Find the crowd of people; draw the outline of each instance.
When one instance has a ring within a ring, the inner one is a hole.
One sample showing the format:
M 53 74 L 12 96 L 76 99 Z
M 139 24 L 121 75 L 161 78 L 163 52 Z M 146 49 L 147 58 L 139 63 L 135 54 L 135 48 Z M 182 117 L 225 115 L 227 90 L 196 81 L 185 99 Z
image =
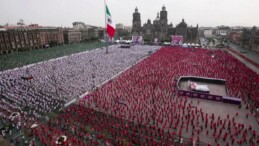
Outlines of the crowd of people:
M 122 49 L 117 45 L 109 46 L 109 52 L 107 55 L 105 49 L 101 48 L 60 58 L 39 63 L 12 70 L 4 71 L 0 73 L 0 92 L 1 97 L 0 102 L 0 117 L 7 122 L 13 122 L 21 127 L 28 126 L 32 124 L 40 118 L 50 112 L 61 110 L 64 106 L 64 104 L 86 92 L 92 90 L 93 87 L 98 85 L 107 80 L 121 71 L 134 64 L 145 56 L 148 56 L 150 51 L 155 51 L 160 47 L 156 46 L 151 47 L 149 46 L 134 46 L 130 49 Z M 9 116 L 13 113 L 18 113 L 15 119 Z
M 43 124 L 31 130 L 30 136 L 34 137 L 44 145 L 54 145 L 62 135 L 66 137 L 66 141 L 61 140 L 64 145 L 97 145 L 104 143 L 114 145 L 141 145 L 145 144 L 152 145 L 171 145 L 176 142 L 182 144 L 191 143 L 211 145 L 255 145 L 259 143 L 258 127 L 249 125 L 254 119 L 258 93 L 254 81 L 258 79 L 258 75 L 232 56 L 223 50 L 189 49 L 173 46 L 175 47 L 164 47 L 116 77 L 79 100 L 78 105 L 72 105 L 56 117 Z M 93 78 L 97 86 L 119 72 L 132 65 L 142 58 L 159 48 L 154 46 L 135 46 L 130 49 L 120 49 L 116 46 L 110 49 L 108 54 L 104 53 L 105 49 L 94 50 L 87 53 L 78 54 L 22 69 L 11 72 L 5 72 L 0 75 L 1 86 L 4 90 L 0 108 L 0 116 L 5 118 L 13 112 L 31 116 L 26 121 L 33 122 L 32 117 L 43 115 L 39 110 L 43 112 L 49 112 L 59 103 L 63 104 L 74 96 L 78 96 L 86 91 L 90 91 L 94 85 Z M 244 106 L 236 109 L 236 114 L 226 112 L 222 114 L 210 113 L 201 105 L 201 101 L 179 96 L 176 87 L 177 79 L 181 76 L 194 76 L 225 79 L 228 96 L 241 98 Z M 239 110 L 245 110 L 247 122 L 240 122 Z M 30 80 L 20 80 L 21 75 Z M 188 140 L 182 140 L 183 137 L 189 137 Z
M 231 143 L 240 144 L 249 143 L 253 145 L 258 141 L 255 136 L 259 131 L 258 127 L 249 127 L 248 123 L 241 123 L 237 121 L 234 114 L 227 117 L 220 115 L 216 117 L 213 113 L 205 113 L 206 109 L 198 107 L 182 97 L 178 97 L 176 89 L 176 79 L 182 76 L 195 76 L 226 79 L 227 94 L 231 97 L 237 97 L 242 99 L 243 107 L 249 116 L 255 116 L 254 111 L 256 107 L 256 97 L 258 97 L 258 89 L 253 85 L 258 75 L 228 53 L 222 50 L 184 49 L 175 47 L 173 48 L 163 48 L 149 58 L 143 61 L 124 73 L 101 88 L 87 96 L 79 103 L 87 107 L 107 114 L 137 122 L 144 125 L 151 125 L 163 131 L 175 132 L 180 136 L 186 135 L 197 141 L 201 141 L 202 135 L 212 137 L 205 141 L 208 142 L 213 141 L 215 145 L 224 143 L 229 145 Z
M 163 145 L 172 145 L 176 143 L 176 141 L 180 141 L 179 137 L 176 136 L 176 133 L 170 133 L 162 130 L 158 130 L 150 125 L 144 125 L 124 119 L 93 110 L 89 109 L 82 105 L 72 105 L 63 113 L 62 113 L 57 117 L 50 120 L 49 122 L 31 130 L 31 135 L 37 138 L 44 145 L 55 145 L 56 141 L 58 141 L 59 137 L 64 136 L 68 137 L 67 140 L 62 142 L 63 146 L 74 145 L 80 146 L 93 145 L 99 145 L 102 143 L 106 145 Z M 182 141 L 186 144 L 190 144 L 190 141 Z

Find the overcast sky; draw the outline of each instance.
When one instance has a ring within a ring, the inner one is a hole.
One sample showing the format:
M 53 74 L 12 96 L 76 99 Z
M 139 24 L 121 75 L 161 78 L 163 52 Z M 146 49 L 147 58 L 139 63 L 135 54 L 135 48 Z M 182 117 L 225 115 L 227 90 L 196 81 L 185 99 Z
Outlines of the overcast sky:
M 156 17 L 157 13 L 161 10 L 163 5 L 165 5 L 168 12 L 168 23 L 172 22 L 174 26 L 180 22 L 184 18 L 188 25 L 211 26 L 227 25 L 230 26 L 259 26 L 259 0 L 106 0 L 115 23 L 122 23 L 127 26 L 132 26 L 132 15 L 136 6 L 138 7 L 141 17 L 142 25 L 146 22 L 148 18 L 153 22 Z M 81 21 L 91 25 L 104 26 L 104 0 L 0 0 L 0 24 L 16 24 L 20 19 L 24 19 L 25 24 L 36 23 L 43 26 L 55 26 L 72 27 L 72 22 L 77 21 Z

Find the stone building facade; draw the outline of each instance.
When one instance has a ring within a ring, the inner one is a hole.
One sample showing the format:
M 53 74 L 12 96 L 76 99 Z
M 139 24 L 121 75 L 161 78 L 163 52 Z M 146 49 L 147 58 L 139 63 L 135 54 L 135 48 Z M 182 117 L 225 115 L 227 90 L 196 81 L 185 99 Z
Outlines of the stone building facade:
M 145 22 L 143 26 L 141 26 L 141 15 L 138 11 L 138 8 L 136 8 L 134 14 L 133 12 L 132 31 L 132 35 L 139 35 L 143 36 L 144 40 L 149 42 L 153 42 L 155 38 L 156 39 L 161 42 L 166 41 L 170 41 L 172 35 L 179 35 L 183 36 L 184 40 L 184 42 L 197 42 L 198 40 L 198 25 L 195 27 L 189 27 L 185 21 L 184 22 L 184 18 L 175 28 L 172 23 L 168 24 L 168 17 L 166 9 L 165 5 L 164 7 L 163 5 L 162 9 L 153 22 L 153 25 L 150 19 L 148 19 L 146 24 Z
M 67 44 L 80 43 L 82 40 L 82 34 L 80 30 L 70 29 L 64 29 L 63 33 L 64 37 L 64 41 L 66 45 Z
M 75 30 L 79 30 L 81 33 L 81 38 L 82 36 L 81 40 L 82 42 L 87 41 L 94 40 L 103 39 L 104 37 L 104 29 L 101 27 L 94 26 L 92 25 L 88 25 L 83 22 L 73 22 L 73 29 Z
M 245 29 L 243 29 L 243 33 L 241 45 L 242 47 L 246 47 L 252 50 L 259 52 L 259 31 L 255 26 L 250 29 L 243 28 Z
M 229 28 L 231 27 L 225 26 L 220 26 L 216 28 L 215 31 L 215 36 L 226 38 L 228 37 L 231 29 Z
M 63 29 L 62 28 L 52 27 L 43 27 L 38 29 L 40 38 L 39 43 L 39 44 L 41 47 L 41 48 L 46 46 L 47 45 L 52 46 L 63 45 L 64 43 L 63 33 Z
M 16 51 L 21 51 L 31 49 L 43 48 L 45 47 L 64 44 L 63 33 L 62 29 L 61 28 L 53 27 L 40 27 L 37 25 L 31 25 L 27 26 L 17 26 L 5 27 L 0 30 L 0 54 L 7 54 Z

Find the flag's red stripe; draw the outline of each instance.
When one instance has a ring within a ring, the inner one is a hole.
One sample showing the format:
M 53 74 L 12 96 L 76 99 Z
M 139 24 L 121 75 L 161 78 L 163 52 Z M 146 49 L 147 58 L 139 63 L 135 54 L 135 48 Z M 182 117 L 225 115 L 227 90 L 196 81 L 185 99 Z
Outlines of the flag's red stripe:
M 108 24 L 107 25 L 107 30 L 106 31 L 110 37 L 113 37 L 115 33 L 115 29 L 111 26 Z

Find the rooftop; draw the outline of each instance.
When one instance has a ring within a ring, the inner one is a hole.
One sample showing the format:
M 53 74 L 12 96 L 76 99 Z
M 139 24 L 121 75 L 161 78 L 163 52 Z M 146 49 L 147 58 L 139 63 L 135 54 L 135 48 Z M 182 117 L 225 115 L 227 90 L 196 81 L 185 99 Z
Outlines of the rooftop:
M 60 27 L 46 26 L 41 26 L 33 24 L 34 25 L 22 25 L 8 26 L 4 26 L 3 29 L 8 30 L 26 30 L 41 29 L 56 29 Z

